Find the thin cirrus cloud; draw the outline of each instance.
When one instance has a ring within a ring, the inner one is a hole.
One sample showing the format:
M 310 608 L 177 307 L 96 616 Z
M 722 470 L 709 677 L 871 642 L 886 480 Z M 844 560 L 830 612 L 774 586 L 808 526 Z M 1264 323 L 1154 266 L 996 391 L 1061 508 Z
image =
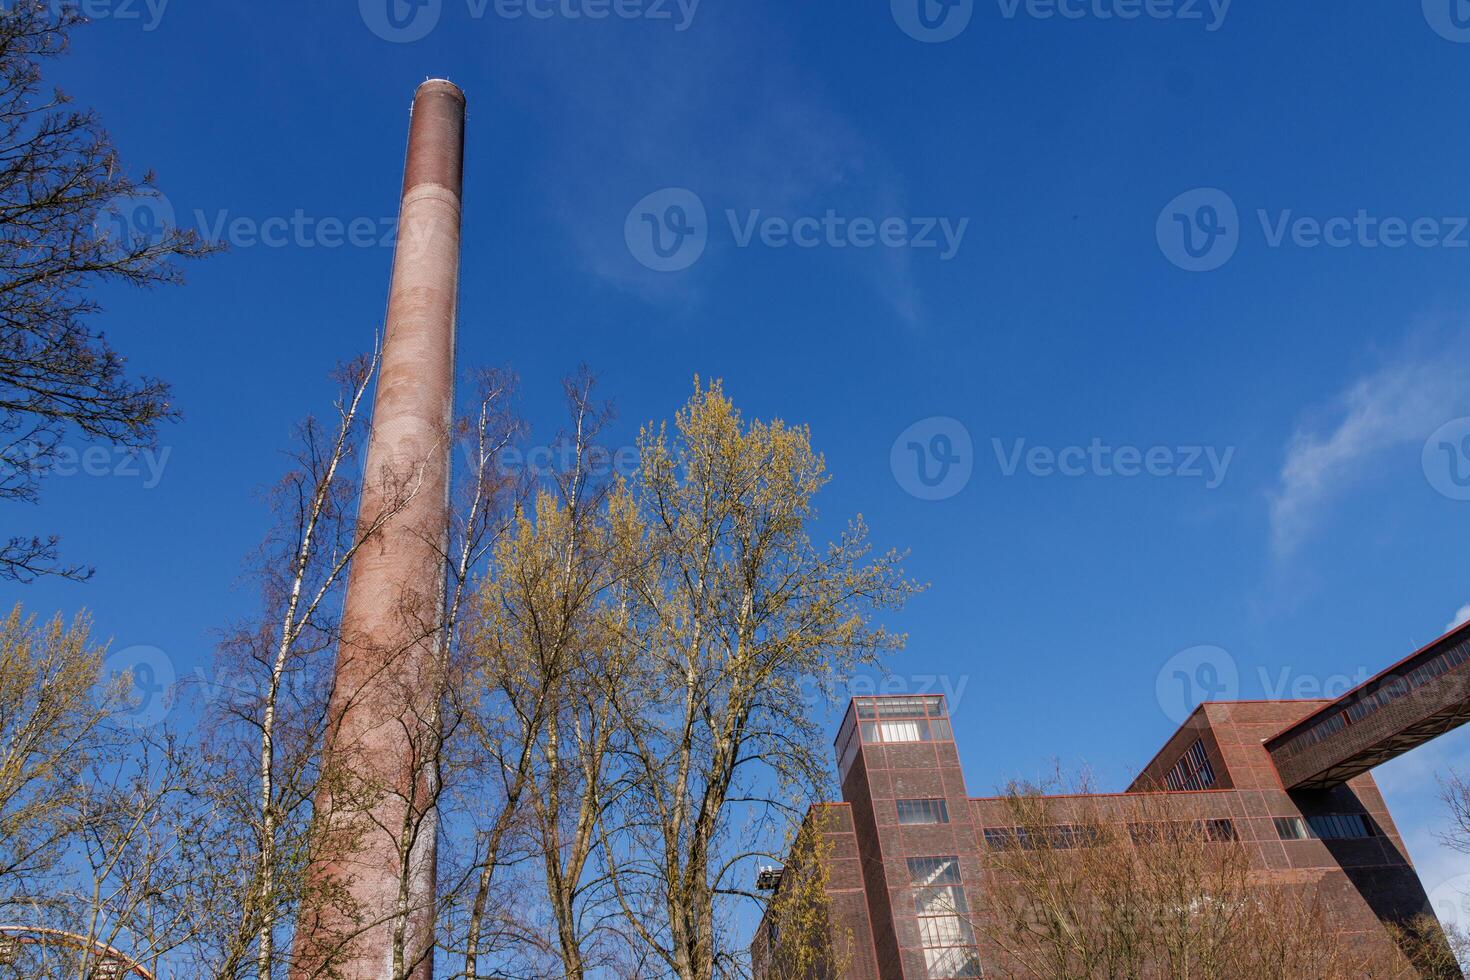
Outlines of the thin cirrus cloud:
M 1318 415 L 1326 424 L 1301 424 L 1290 439 L 1275 491 L 1271 493 L 1269 514 L 1272 551 L 1278 560 L 1290 557 L 1313 532 L 1338 498 L 1373 471 L 1373 465 L 1388 454 L 1420 444 L 1443 423 L 1470 411 L 1470 374 L 1465 357 L 1468 338 L 1463 333 L 1447 344 L 1413 343 L 1346 387 Z
M 725 212 L 730 208 L 744 222 L 752 212 L 790 218 L 835 209 L 842 215 L 882 217 L 907 214 L 906 182 L 818 80 L 800 68 L 791 37 L 759 11 L 701 6 L 701 22 L 685 33 L 663 35 L 640 24 L 603 31 L 565 31 L 541 40 L 529 37 L 504 70 L 507 90 L 534 87 L 537 101 L 549 98 L 556 108 L 545 134 L 546 172 L 559 174 L 556 183 L 545 188 L 549 204 L 582 267 L 601 281 L 663 305 L 691 305 L 716 284 L 700 273 L 712 265 L 753 260 L 737 253 Z M 698 193 L 709 213 L 711 245 L 696 269 L 664 275 L 644 269 L 628 251 L 623 226 L 630 207 L 647 195 L 674 186 Z M 856 255 L 848 248 L 839 260 L 863 264 L 858 273 L 903 322 L 914 323 L 921 315 L 920 298 L 905 249 L 880 249 Z

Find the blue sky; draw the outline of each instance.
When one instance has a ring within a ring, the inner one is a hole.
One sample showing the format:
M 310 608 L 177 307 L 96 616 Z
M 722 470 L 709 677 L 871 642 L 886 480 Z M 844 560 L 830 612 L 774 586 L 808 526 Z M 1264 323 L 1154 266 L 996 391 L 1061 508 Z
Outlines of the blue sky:
M 42 584 L 17 592 L 34 611 L 89 607 L 116 650 L 152 647 L 175 674 L 206 665 L 215 630 L 251 606 L 238 576 L 267 523 L 258 491 L 279 474 L 292 420 L 328 406 L 330 364 L 367 346 L 382 315 L 391 251 L 377 244 L 333 246 L 324 218 L 377 224 L 394 218 L 409 97 L 424 77 L 449 76 L 468 92 L 470 112 L 460 356 L 464 364 L 510 364 L 523 376 L 526 416 L 545 433 L 559 424 L 559 377 L 586 360 L 620 408 L 619 438 L 678 407 L 695 375 L 720 377 L 747 414 L 809 423 L 835 477 L 822 505 L 828 519 L 862 512 L 880 545 L 912 548 L 911 572 L 934 586 L 895 622 L 912 636 L 894 683 L 951 690 L 972 794 L 1048 769 L 1054 756 L 1121 788 L 1173 730 L 1175 668 L 1242 698 L 1313 693 L 1367 677 L 1440 633 L 1470 601 L 1463 547 L 1470 503 L 1457 498 L 1470 405 L 1470 240 L 1463 102 L 1470 48 L 1447 0 L 1393 5 L 1102 0 L 1056 5 L 971 0 L 930 31 L 903 2 L 559 1 L 553 6 L 454 0 L 398 9 L 405 33 L 394 34 L 383 0 L 287 5 L 92 0 L 95 18 L 51 77 L 102 115 L 131 166 L 153 169 L 177 221 L 232 240 L 230 253 L 191 268 L 186 289 L 109 295 L 101 323 L 138 369 L 173 380 L 185 421 L 163 433 L 161 472 L 105 461 L 47 482 L 42 506 L 11 513 L 19 531 L 61 531 L 69 554 L 100 566 L 91 585 Z M 1470 866 L 1435 844 L 1434 772 L 1466 756 L 1465 731 L 1378 771 L 1431 891 Z M 662 272 L 639 228 L 670 231 L 675 202 L 694 233 Z M 301 215 L 282 247 L 257 243 L 253 232 Z

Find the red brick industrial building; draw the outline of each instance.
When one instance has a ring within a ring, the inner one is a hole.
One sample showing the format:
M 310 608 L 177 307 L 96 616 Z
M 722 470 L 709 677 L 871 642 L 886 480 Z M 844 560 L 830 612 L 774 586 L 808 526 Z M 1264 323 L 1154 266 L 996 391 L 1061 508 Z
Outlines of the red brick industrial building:
M 1428 899 L 1369 769 L 1470 719 L 1470 628 L 1467 623 L 1336 700 L 1206 703 L 1197 708 L 1124 794 L 1085 797 L 1094 810 L 1122 823 L 1145 810 L 1207 827 L 1246 846 L 1255 872 L 1317 889 L 1341 943 L 1388 944 L 1386 925 L 1431 911 Z M 835 740 L 843 803 L 823 804 L 827 893 L 835 926 L 843 933 L 843 975 L 858 980 L 911 980 L 984 976 L 991 959 L 965 917 L 986 885 L 984 851 L 1014 839 L 1012 810 L 1003 798 L 972 798 L 967 790 L 943 697 L 854 698 Z M 768 914 L 751 946 L 758 976 L 779 940 L 781 923 Z M 1045 804 L 1061 826 L 1078 797 L 1050 797 Z M 779 889 L 780 873 L 767 873 L 764 884 Z M 925 901 L 941 892 L 945 899 L 931 908 Z

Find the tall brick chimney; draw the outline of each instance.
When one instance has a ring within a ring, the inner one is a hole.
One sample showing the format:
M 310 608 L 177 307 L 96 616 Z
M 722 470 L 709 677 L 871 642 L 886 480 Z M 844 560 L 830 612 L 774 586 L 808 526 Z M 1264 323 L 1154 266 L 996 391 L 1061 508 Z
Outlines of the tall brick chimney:
M 445 80 L 430 80 L 419 87 L 414 100 L 390 294 L 360 508 L 363 525 L 391 515 L 354 561 L 347 589 L 324 758 L 348 780 L 322 784 L 316 810 L 323 832 L 315 840 L 309 894 L 298 924 L 293 975 L 313 975 L 326 961 L 351 980 L 387 980 L 395 975 L 395 934 L 404 934 L 403 961 L 409 977 L 425 980 L 432 976 L 435 816 L 432 806 L 432 756 L 440 686 L 438 667 L 445 586 L 456 319 L 459 268 L 465 100 L 460 88 Z

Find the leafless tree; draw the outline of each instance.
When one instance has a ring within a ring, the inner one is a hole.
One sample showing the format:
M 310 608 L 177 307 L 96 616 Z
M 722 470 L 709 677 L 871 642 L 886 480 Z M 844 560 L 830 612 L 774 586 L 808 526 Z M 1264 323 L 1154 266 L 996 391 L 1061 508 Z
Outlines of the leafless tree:
M 311 417 L 298 424 L 291 468 L 268 495 L 277 522 L 256 557 L 251 578 L 262 594 L 260 616 L 231 630 L 224 640 L 205 715 L 216 723 L 206 746 L 217 768 L 220 806 L 234 809 L 239 839 L 227 850 L 250 868 L 236 912 L 216 941 L 215 975 L 234 977 L 248 971 L 265 980 L 284 967 L 276 939 L 310 886 L 303 875 L 311 825 L 311 802 L 323 777 L 319 758 L 330 684 L 332 653 L 339 638 L 337 612 L 353 558 L 418 491 L 412 478 L 384 493 L 385 506 L 368 520 L 360 520 L 357 506 L 366 398 L 376 375 L 377 357 L 370 354 L 340 366 L 333 376 L 339 388 L 330 422 Z
M 992 837 L 985 855 L 986 884 L 975 894 L 974 933 L 999 964 L 990 972 L 1001 977 L 1061 976 L 1111 978 L 1164 976 L 1224 980 L 1239 978 L 1405 978 L 1416 975 L 1388 943 L 1375 953 L 1340 945 L 1323 896 L 1309 875 L 1287 882 L 1254 872 L 1247 849 L 1224 822 L 1210 819 L 1187 799 L 1157 792 L 1115 797 L 1080 794 L 1047 798 L 1034 787 L 1013 785 L 1005 800 L 1008 832 Z
M 140 228 L 126 223 L 127 216 L 155 212 L 124 205 L 152 192 L 153 177 L 130 178 L 94 112 L 72 108 L 65 94 L 42 90 L 40 64 L 65 52 L 71 30 L 81 22 L 74 5 L 37 0 L 16 0 L 0 10 L 0 500 L 36 501 L 41 477 L 55 465 L 62 441 L 69 433 L 125 447 L 152 446 L 159 423 L 175 417 L 167 385 L 153 377 L 130 378 L 123 358 L 90 322 L 100 310 L 92 294 L 109 280 L 147 288 L 181 281 L 177 260 L 198 257 L 211 249 L 193 234 L 168 226 Z M 0 578 L 24 582 L 46 574 L 84 580 L 92 571 L 84 565 L 59 561 L 55 536 L 0 537 Z
M 498 541 L 488 571 L 475 596 L 473 624 L 464 657 L 463 710 L 471 755 L 481 760 L 482 791 L 473 810 L 482 820 L 474 846 L 474 873 L 462 940 L 464 977 L 479 977 L 487 932 L 523 936 L 521 958 L 557 963 L 565 976 L 583 976 L 587 955 L 583 902 L 588 864 L 596 843 L 595 812 L 604 790 L 604 764 L 611 751 L 610 706 L 596 692 L 616 666 L 602 642 L 609 634 L 598 629 L 612 570 L 606 475 L 594 472 L 596 438 L 609 412 L 592 401 L 594 379 L 585 369 L 564 384 L 573 424 L 557 441 L 567 462 L 537 476 L 531 499 L 516 510 L 508 533 Z M 510 908 L 492 902 L 498 874 L 504 870 L 508 844 L 541 866 L 541 887 L 555 935 L 554 943 L 529 942 L 529 903 L 523 899 Z
M 1459 980 L 1470 971 L 1470 934 L 1454 923 L 1442 924 L 1433 914 L 1425 914 L 1406 923 L 1392 925 L 1389 932 L 1415 971 L 1413 975 L 1428 980 Z
M 514 505 L 522 489 L 521 481 L 507 469 L 505 457 L 523 428 L 511 404 L 517 380 L 506 370 L 481 370 L 473 374 L 474 410 L 456 423 L 456 441 L 469 464 L 465 477 L 457 482 L 458 506 L 452 509 L 452 532 L 445 542 L 432 542 L 442 548 L 448 584 L 439 622 L 420 624 L 422 635 L 433 637 L 438 656 L 434 677 L 417 679 L 418 685 L 431 691 L 427 699 L 417 689 L 402 691 L 403 714 L 412 721 L 405 728 L 412 756 L 398 837 L 400 874 L 393 940 L 394 980 L 412 974 L 426 958 L 436 955 L 434 945 L 412 950 L 407 946 L 409 918 L 427 905 L 434 917 L 452 916 L 464 893 L 466 877 L 462 868 L 449 872 L 443 885 L 432 881 L 421 896 L 411 870 L 424 863 L 409 856 L 441 836 L 441 810 L 460 773 L 474 767 L 449 747 L 473 736 L 475 718 L 461 695 L 464 625 L 478 579 L 484 574 L 486 562 L 511 525 Z
M 1450 811 L 1451 827 L 1442 837 L 1446 844 L 1464 853 L 1470 853 L 1470 783 L 1462 773 L 1456 771 L 1452 771 L 1441 780 L 1441 798 Z

